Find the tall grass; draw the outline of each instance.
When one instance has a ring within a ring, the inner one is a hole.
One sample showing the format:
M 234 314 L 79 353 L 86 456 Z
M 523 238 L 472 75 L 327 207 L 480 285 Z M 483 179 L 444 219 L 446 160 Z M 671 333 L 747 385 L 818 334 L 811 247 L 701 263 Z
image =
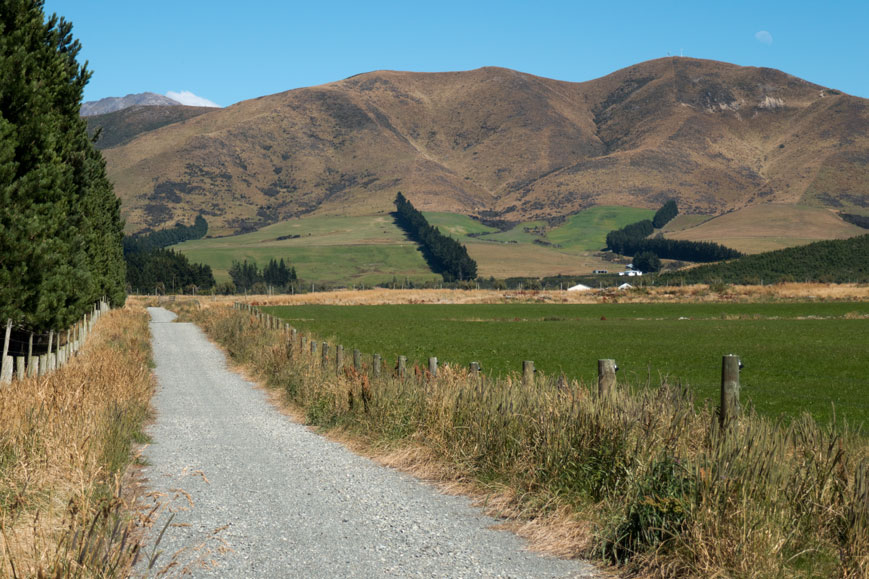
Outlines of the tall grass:
M 142 427 L 149 415 L 149 402 L 153 387 L 149 363 L 150 351 L 146 312 L 140 307 L 129 307 L 103 315 L 77 358 L 49 376 L 16 381 L 0 390 L 0 572 L 1 577 L 125 577 L 139 552 L 135 521 L 122 497 L 120 479 L 131 458 L 132 444 L 143 441 Z
M 655 389 L 621 388 L 611 399 L 599 400 L 593 387 L 538 376 L 533 387 L 525 387 L 517 376 L 494 380 L 469 375 L 464 369 L 442 367 L 436 379 L 417 367 L 400 380 L 387 364 L 380 379 L 349 367 L 338 373 L 333 362 L 324 367 L 320 357 L 290 346 L 285 332 L 264 329 L 251 315 L 225 307 L 190 309 L 190 315 L 238 361 L 243 363 L 305 412 L 309 424 L 337 430 L 377 448 L 421 448 L 457 479 L 469 480 L 482 489 L 498 489 L 510 514 L 528 519 L 559 513 L 592 521 L 590 538 L 557 548 L 563 554 L 586 556 L 657 576 L 820 576 L 865 577 L 869 571 L 869 452 L 865 438 L 847 425 L 818 426 L 808 415 L 781 425 L 749 412 L 725 431 L 720 430 L 714 409 L 696 407 L 689 390 L 665 382 Z

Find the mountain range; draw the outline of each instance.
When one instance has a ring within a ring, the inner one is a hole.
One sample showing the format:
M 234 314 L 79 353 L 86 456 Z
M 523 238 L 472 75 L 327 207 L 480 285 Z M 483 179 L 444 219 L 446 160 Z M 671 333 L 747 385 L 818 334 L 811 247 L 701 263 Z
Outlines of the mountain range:
M 598 204 L 656 208 L 666 199 L 676 199 L 683 213 L 718 215 L 758 205 L 776 204 L 866 213 L 869 202 L 869 101 L 805 81 L 780 71 L 675 56 L 641 63 L 581 84 L 554 80 L 501 68 L 439 73 L 376 71 L 320 86 L 298 89 L 246 101 L 221 109 L 141 106 L 88 118 L 91 129 L 102 128 L 101 146 L 130 232 L 162 227 L 205 214 L 213 236 L 245 231 L 301 215 L 370 215 L 389 211 L 399 190 L 420 210 L 460 213 L 495 222 L 559 219 Z

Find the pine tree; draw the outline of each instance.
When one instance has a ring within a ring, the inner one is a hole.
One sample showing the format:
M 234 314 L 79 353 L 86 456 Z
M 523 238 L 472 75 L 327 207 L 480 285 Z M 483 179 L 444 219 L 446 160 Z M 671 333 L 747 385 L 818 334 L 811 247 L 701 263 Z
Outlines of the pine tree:
M 118 204 L 106 175 L 103 160 L 87 137 L 85 121 L 79 117 L 80 102 L 90 73 L 76 61 L 81 45 L 71 36 L 72 24 L 54 15 L 46 19 L 41 0 L 4 0 L 0 5 L 0 318 L 9 318 L 37 330 L 66 328 L 104 294 L 115 303 L 123 302 L 124 269 L 120 244 L 122 228 Z

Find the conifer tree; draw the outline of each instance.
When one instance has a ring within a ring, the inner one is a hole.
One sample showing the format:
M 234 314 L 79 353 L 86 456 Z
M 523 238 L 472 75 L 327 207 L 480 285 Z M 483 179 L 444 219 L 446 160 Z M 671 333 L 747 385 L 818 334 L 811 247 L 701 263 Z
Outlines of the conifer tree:
M 90 72 L 76 61 L 81 45 L 71 36 L 72 24 L 57 16 L 45 17 L 42 0 L 5 0 L 0 3 L 0 316 L 37 330 L 66 328 L 104 294 L 114 303 L 123 302 L 124 268 L 121 250 L 122 226 L 118 201 L 107 178 L 103 160 L 87 137 L 86 124 L 79 116 L 79 107 Z

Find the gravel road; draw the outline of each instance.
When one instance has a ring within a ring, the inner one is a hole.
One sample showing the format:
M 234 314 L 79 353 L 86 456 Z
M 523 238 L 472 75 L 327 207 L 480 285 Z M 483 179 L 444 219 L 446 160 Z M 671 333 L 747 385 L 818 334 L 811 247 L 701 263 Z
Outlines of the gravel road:
M 158 390 L 154 400 L 157 421 L 148 429 L 153 442 L 145 451 L 147 485 L 167 497 L 188 493 L 193 506 L 184 498 L 174 501 L 175 517 L 158 547 L 164 551 L 157 563 L 165 565 L 179 549 L 185 549 L 177 558 L 179 565 L 193 559 L 213 562 L 213 568 L 193 567 L 194 577 L 589 577 L 596 576 L 590 564 L 537 555 L 525 550 L 523 541 L 510 533 L 490 529 L 497 521 L 482 514 L 464 498 L 444 495 L 414 478 L 373 463 L 291 421 L 269 404 L 264 393 L 228 369 L 224 355 L 192 324 L 172 322 L 176 315 L 162 308 L 149 308 Z

